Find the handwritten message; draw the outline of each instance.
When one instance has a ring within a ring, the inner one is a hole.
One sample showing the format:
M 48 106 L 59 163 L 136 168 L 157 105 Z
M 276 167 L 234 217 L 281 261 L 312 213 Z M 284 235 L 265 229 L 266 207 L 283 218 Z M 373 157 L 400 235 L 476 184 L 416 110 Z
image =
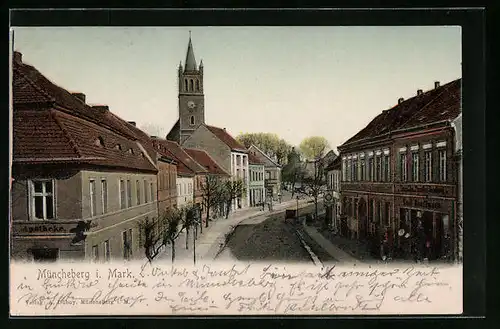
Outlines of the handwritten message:
M 49 265 L 12 263 L 11 268 L 10 303 L 11 315 L 224 315 L 275 314 L 279 315 L 332 314 L 458 314 L 462 312 L 462 268 L 457 266 L 428 266 L 406 265 L 402 267 L 377 266 L 349 267 L 335 265 L 322 267 L 275 264 L 225 264 L 217 263 L 194 266 L 146 263 L 110 264 L 57 264 Z

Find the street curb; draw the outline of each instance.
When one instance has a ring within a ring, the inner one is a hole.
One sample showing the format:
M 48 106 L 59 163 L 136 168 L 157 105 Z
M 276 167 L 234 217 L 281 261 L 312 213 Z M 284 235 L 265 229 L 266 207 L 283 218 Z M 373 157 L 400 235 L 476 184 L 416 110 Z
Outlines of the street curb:
M 234 224 L 230 226 L 228 231 L 220 235 L 216 240 L 216 241 L 210 248 L 203 258 L 208 259 L 215 260 L 220 254 L 226 246 L 231 236 L 234 232 L 237 226 L 242 222 L 246 220 L 265 215 L 271 215 L 282 212 L 285 212 L 288 206 L 282 209 L 278 210 L 274 210 L 270 212 L 264 213 L 257 213 L 251 216 L 243 218 Z M 298 203 L 301 205 L 307 205 L 307 201 L 303 200 L 303 201 Z M 207 256 L 211 254 L 216 254 L 213 256 Z M 222 241 L 222 243 L 219 242 Z M 214 251 L 215 248 L 215 253 Z
M 308 236 L 314 241 L 326 252 L 332 257 L 338 261 L 342 261 L 339 259 L 339 255 L 332 254 L 327 248 L 323 247 L 322 243 L 315 238 L 315 237 L 310 234 L 309 235 L 308 229 L 316 230 L 317 231 L 315 228 L 308 226 L 305 221 L 301 222 L 304 229 L 304 233 Z M 329 241 L 325 238 L 325 241 L 329 243 L 335 248 L 339 250 L 340 252 L 345 254 L 351 258 L 352 258 L 352 262 L 355 264 L 364 264 L 365 262 L 356 258 L 349 253 L 335 246 Z M 318 234 L 322 234 L 319 231 Z

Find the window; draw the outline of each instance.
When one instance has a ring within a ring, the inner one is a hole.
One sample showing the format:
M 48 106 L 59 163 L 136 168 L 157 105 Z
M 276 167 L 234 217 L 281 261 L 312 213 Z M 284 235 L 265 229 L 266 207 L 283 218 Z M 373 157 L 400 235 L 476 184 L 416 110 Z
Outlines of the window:
M 350 160 L 348 160 L 347 165 L 347 181 L 352 181 L 352 161 Z
M 190 79 L 190 91 L 193 91 L 194 89 L 193 79 Z
M 239 167 L 241 164 L 241 157 L 242 156 L 238 155 L 236 157 L 236 163 Z
M 357 160 L 355 159 L 353 159 L 352 172 L 352 179 L 353 181 L 357 181 L 358 180 L 357 173 Z
M 382 156 L 378 156 L 377 159 L 377 165 L 376 163 L 377 168 L 376 169 L 377 181 L 382 181 Z
M 196 81 L 196 91 L 198 91 L 199 93 L 200 89 L 200 84 L 198 78 Z
M 412 153 L 412 181 L 418 181 L 419 179 L 419 154 L 417 153 Z
M 188 82 L 186 78 L 184 81 L 184 87 L 185 91 L 188 91 Z
M 268 171 L 266 171 L 266 179 L 270 179 L 270 174 L 272 174 Z
M 439 150 L 439 179 L 442 183 L 443 182 L 447 181 L 447 168 L 446 150 Z
M 53 192 L 54 184 L 52 180 L 47 181 L 31 181 L 32 209 L 32 219 L 54 219 L 54 197 Z
M 145 179 L 143 183 L 144 185 L 144 199 L 145 203 L 148 203 L 149 202 L 148 193 L 148 185 L 146 180 Z
M 240 170 L 238 169 L 236 169 L 236 177 L 239 178 L 240 176 Z
M 400 155 L 400 165 L 401 181 L 405 182 L 406 180 L 407 182 L 407 155 L 408 154 L 404 153 Z
M 369 162 L 368 175 L 367 180 L 369 181 L 373 181 L 375 177 L 374 172 L 374 160 L 373 158 L 369 158 Z
M 125 260 L 129 260 L 132 254 L 132 231 L 130 228 L 128 231 L 124 231 L 122 232 L 123 248 L 123 256 Z
M 95 180 L 91 179 L 89 183 L 89 187 L 90 205 L 90 216 L 92 217 L 96 215 L 97 210 L 97 206 L 96 187 Z
M 131 181 L 129 180 L 127 180 L 127 207 L 133 206 L 132 205 L 132 200 L 131 185 Z
M 92 246 L 92 260 L 93 262 L 97 262 L 99 259 L 98 247 L 99 246 L 96 245 Z
M 106 213 L 108 209 L 108 198 L 107 181 L 104 179 L 102 179 L 101 182 L 101 197 L 102 209 L 102 213 Z
M 140 181 L 138 180 L 136 180 L 136 197 L 137 205 L 140 205 L 141 203 L 141 196 Z
M 121 209 L 125 209 L 126 207 L 126 197 L 125 184 L 124 180 L 120 180 L 119 182 L 120 196 L 120 207 Z
M 360 162 L 360 180 L 363 181 L 366 179 L 365 174 L 366 176 L 365 168 L 366 170 L 365 166 L 366 168 L 366 163 L 364 159 L 361 159 Z
M 154 185 L 152 181 L 150 184 L 151 202 L 152 201 L 154 201 L 156 199 L 154 191 Z
M 243 175 L 243 179 L 245 182 L 247 177 L 246 176 L 246 170 L 244 169 L 242 171 Z
M 109 240 L 105 240 L 103 244 L 104 248 L 104 259 L 105 261 L 109 261 L 110 259 L 110 244 Z
M 432 180 L 432 155 L 431 151 L 426 151 L 425 154 L 424 173 L 426 182 L 431 182 Z
M 195 124 L 195 120 L 194 116 L 191 116 L 190 119 L 190 124 L 193 125 Z
M 346 181 L 347 179 L 347 173 L 346 160 L 342 160 L 342 181 Z
M 384 158 L 384 180 L 386 181 L 390 181 L 390 160 L 389 155 L 385 155 Z
M 242 156 L 243 162 L 243 166 L 247 166 L 247 157 L 246 156 Z

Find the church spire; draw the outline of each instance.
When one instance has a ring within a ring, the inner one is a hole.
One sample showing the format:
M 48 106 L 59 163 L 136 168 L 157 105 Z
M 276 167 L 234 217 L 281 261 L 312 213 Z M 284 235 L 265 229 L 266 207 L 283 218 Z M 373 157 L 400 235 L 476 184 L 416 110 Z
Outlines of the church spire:
M 191 32 L 190 30 L 190 34 L 188 46 L 186 57 L 185 66 L 184 70 L 187 71 L 196 71 L 197 69 L 197 67 L 193 49 L 191 38 Z

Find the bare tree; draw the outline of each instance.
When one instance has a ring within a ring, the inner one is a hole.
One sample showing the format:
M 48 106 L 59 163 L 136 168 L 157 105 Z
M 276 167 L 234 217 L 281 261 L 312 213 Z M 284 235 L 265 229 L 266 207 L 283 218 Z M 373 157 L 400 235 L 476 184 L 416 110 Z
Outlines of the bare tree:
M 177 239 L 184 228 L 183 221 L 184 215 L 185 215 L 183 210 L 173 208 L 166 211 L 166 215 L 164 218 L 165 226 L 165 230 L 163 231 L 164 239 L 167 243 L 171 245 L 172 255 L 171 253 L 172 264 L 175 260 L 175 240 Z
M 183 213 L 183 227 L 186 233 L 185 245 L 186 249 L 189 249 L 189 232 L 195 227 L 197 223 L 196 222 L 195 213 L 196 209 L 195 205 L 191 204 L 185 206 Z
M 208 223 L 210 219 L 210 210 L 217 206 L 219 199 L 219 194 L 222 193 L 221 187 L 222 181 L 218 176 L 212 175 L 206 175 L 201 187 L 203 195 L 203 205 L 206 212 L 206 227 L 208 227 Z
M 236 180 L 232 180 L 234 181 L 228 180 L 224 185 L 223 192 L 222 192 L 225 197 L 226 206 L 226 210 L 225 217 L 228 218 L 233 200 L 238 199 L 236 198 L 241 198 L 245 195 L 246 191 L 245 186 L 240 178 Z
M 139 229 L 140 235 L 145 253 L 145 255 L 150 263 L 161 251 L 164 246 L 166 241 L 164 241 L 159 226 L 159 219 L 147 217 L 139 223 Z

